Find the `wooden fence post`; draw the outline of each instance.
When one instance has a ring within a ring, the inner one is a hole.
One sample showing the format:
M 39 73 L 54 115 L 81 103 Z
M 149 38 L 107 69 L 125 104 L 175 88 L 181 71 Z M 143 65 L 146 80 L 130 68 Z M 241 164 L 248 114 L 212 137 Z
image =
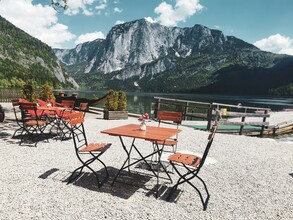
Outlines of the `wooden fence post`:
M 159 110 L 160 106 L 160 99 L 157 99 L 155 105 L 154 113 L 154 117 L 157 118 L 157 114 Z
M 240 128 L 239 134 L 242 135 L 243 131 L 244 125 L 241 125 Z M 245 116 L 243 116 L 241 120 L 241 122 L 245 122 Z M 246 107 L 244 113 L 247 113 L 247 110 Z
M 266 125 L 262 125 L 262 127 L 260 135 L 262 137 L 264 132 L 265 126 Z M 263 118 L 263 122 L 266 122 L 266 117 L 265 115 Z M 267 115 L 268 111 L 269 110 L 265 110 L 264 113 L 266 115 Z
M 207 114 L 207 121 L 208 119 L 207 128 L 208 132 L 209 131 L 211 127 L 212 119 L 212 113 L 213 107 L 212 103 L 210 103 Z
M 184 109 L 184 120 L 187 120 L 187 114 L 188 110 L 189 102 L 186 102 Z

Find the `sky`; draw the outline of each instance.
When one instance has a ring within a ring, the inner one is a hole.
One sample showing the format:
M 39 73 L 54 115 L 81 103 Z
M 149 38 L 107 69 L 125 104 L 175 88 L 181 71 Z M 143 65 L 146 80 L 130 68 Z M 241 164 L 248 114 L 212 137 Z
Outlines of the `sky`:
M 208 28 L 221 30 L 225 35 L 234 36 L 254 45 L 263 50 L 277 53 L 293 55 L 293 0 L 68 0 L 68 7 L 65 11 L 61 10 L 56 10 L 51 7 L 51 0 L 0 0 L 0 15 L 5 18 L 16 26 L 49 45 L 54 48 L 74 48 L 77 44 L 93 40 L 99 38 L 105 38 L 113 26 L 126 22 L 138 19 L 145 18 L 149 21 L 156 22 L 169 27 L 191 27 L 196 24 L 200 24 L 208 27 Z

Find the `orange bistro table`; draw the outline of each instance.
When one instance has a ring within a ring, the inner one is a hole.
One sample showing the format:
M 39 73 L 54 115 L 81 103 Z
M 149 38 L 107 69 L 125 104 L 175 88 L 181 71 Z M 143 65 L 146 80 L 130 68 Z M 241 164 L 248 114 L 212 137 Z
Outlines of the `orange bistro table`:
M 170 176 L 165 167 L 162 165 L 160 160 L 164 145 L 158 145 L 159 140 L 163 142 L 167 139 L 181 132 L 181 130 L 177 129 L 159 127 L 155 126 L 147 126 L 146 131 L 140 130 L 140 126 L 137 124 L 129 124 L 101 131 L 101 133 L 107 134 L 115 136 L 119 136 L 122 146 L 127 155 L 127 157 L 122 166 L 114 178 L 112 185 L 113 186 L 115 182 L 121 171 L 130 167 L 134 165 L 143 160 L 149 168 L 157 178 L 157 189 L 156 198 L 158 193 L 159 183 L 159 170 L 161 166 L 167 175 L 171 182 L 172 181 Z M 150 154 L 145 156 L 141 154 L 141 153 L 135 144 L 135 139 L 143 139 L 147 141 L 155 142 L 156 150 Z M 157 173 L 153 170 L 151 165 L 145 160 L 155 154 L 158 154 L 158 160 Z M 130 154 L 132 149 L 135 149 L 140 156 L 142 158 L 130 164 Z M 123 141 L 122 137 L 126 137 L 133 138 L 129 151 Z

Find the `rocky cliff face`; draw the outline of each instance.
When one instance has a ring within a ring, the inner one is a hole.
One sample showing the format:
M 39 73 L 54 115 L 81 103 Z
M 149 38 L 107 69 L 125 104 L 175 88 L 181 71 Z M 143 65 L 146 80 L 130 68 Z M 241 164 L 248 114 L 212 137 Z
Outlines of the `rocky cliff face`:
M 257 48 L 251 45 L 237 39 L 224 36 L 222 32 L 217 30 L 212 30 L 206 27 L 200 25 L 196 25 L 191 28 L 170 28 L 142 19 L 118 25 L 112 28 L 105 40 L 97 40 L 78 45 L 75 49 L 65 50 L 55 49 L 55 53 L 59 60 L 66 65 L 74 65 L 78 63 L 88 62 L 84 69 L 84 73 L 95 72 L 109 73 L 126 69 L 133 67 L 136 71 L 135 75 L 145 74 L 145 69 L 138 70 L 138 66 L 154 62 L 152 68 L 149 68 L 150 73 L 155 74 L 174 67 L 175 65 L 170 57 L 184 58 L 189 56 L 193 53 L 208 50 L 212 52 L 225 50 L 228 47 L 232 47 L 243 46 L 249 49 L 257 50 Z M 123 73 L 123 79 L 128 78 L 127 74 Z M 135 73 L 129 73 L 130 78 Z
M 230 66 L 238 66 L 250 69 L 255 68 L 255 73 L 260 74 L 258 71 L 261 69 L 261 75 L 266 68 L 272 68 L 286 56 L 272 54 L 261 51 L 256 47 L 237 38 L 230 36 L 225 36 L 221 31 L 210 29 L 201 25 L 196 25 L 190 28 L 170 28 L 142 19 L 118 25 L 112 28 L 104 40 L 97 40 L 78 45 L 75 49 L 67 50 L 54 50 L 60 61 L 66 65 L 68 69 L 82 80 L 82 75 L 88 74 L 92 80 L 98 75 L 100 80 L 106 88 L 115 86 L 128 90 L 135 90 L 169 92 L 195 91 L 217 83 L 220 78 L 219 71 Z M 163 83 L 167 80 L 168 83 Z M 89 85 L 87 81 L 85 84 Z

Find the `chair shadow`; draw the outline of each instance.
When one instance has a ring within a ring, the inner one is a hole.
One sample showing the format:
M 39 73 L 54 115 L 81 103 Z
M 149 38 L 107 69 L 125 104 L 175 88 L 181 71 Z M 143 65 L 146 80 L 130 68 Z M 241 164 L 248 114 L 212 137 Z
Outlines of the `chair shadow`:
M 114 186 L 111 185 L 115 176 L 119 170 L 113 167 L 108 167 L 109 177 L 103 184 L 100 188 L 98 187 L 97 180 L 94 174 L 90 172 L 83 172 L 72 184 L 75 186 L 84 188 L 92 191 L 108 193 L 114 196 L 119 197 L 124 199 L 128 199 L 136 192 L 140 189 L 148 190 L 146 184 L 152 177 L 147 175 L 141 174 L 137 172 L 131 171 L 131 173 L 126 171 L 122 171 L 115 182 Z M 39 176 L 39 178 L 44 179 L 56 179 L 64 183 L 67 183 L 71 173 L 62 171 L 56 168 L 52 168 Z M 107 176 L 104 168 L 97 171 L 100 181 Z
M 289 173 L 290 176 L 293 177 L 293 173 Z
M 178 189 L 173 192 L 171 196 L 169 196 L 169 195 L 171 191 L 172 187 L 164 185 L 160 185 L 158 186 L 154 186 L 153 189 L 149 190 L 150 191 L 146 193 L 146 196 L 149 197 L 153 196 L 156 197 L 156 193 L 157 187 L 159 187 L 158 189 L 157 198 L 164 201 L 172 203 L 172 202 L 175 203 L 177 202 L 179 198 L 182 193 L 182 190 Z

